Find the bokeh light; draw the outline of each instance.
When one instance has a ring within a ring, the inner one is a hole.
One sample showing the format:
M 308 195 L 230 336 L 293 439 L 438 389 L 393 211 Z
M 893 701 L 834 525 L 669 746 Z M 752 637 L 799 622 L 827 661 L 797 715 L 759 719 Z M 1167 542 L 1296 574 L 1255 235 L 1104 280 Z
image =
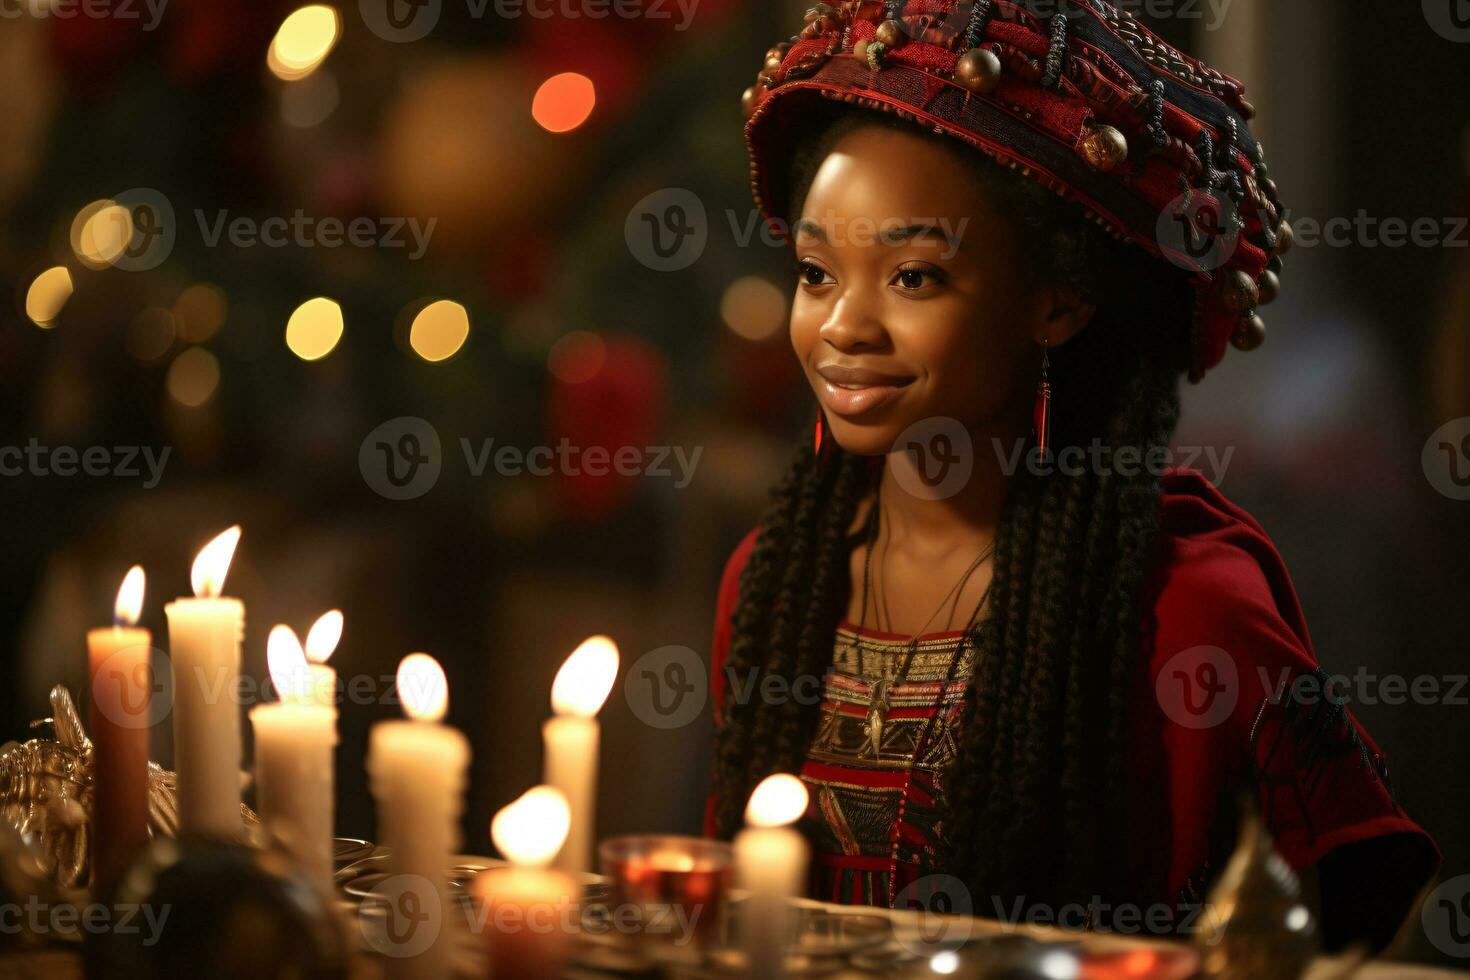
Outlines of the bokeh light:
M 285 336 L 287 346 L 295 355 L 306 361 L 314 361 L 323 358 L 334 349 L 344 332 L 344 323 L 341 309 L 338 303 L 326 297 L 316 297 L 301 304 L 292 314 L 287 324 Z
M 173 314 L 179 338 L 186 342 L 197 344 L 209 340 L 223 325 L 227 312 L 227 299 L 220 288 L 210 283 L 197 283 L 184 290 L 173 304 Z
M 590 78 L 576 72 L 565 72 L 548 78 L 538 88 L 532 100 L 532 115 L 536 122 L 549 132 L 556 133 L 568 132 L 582 125 L 592 113 L 596 100 L 595 88 Z
M 70 243 L 74 253 L 83 264 L 92 269 L 107 268 L 122 255 L 132 237 L 134 229 L 130 209 L 109 199 L 102 199 L 90 203 L 82 208 L 73 220 L 70 231 Z
M 288 15 L 277 32 L 268 51 L 267 64 L 271 72 L 281 79 L 289 81 L 305 78 L 322 63 L 335 45 L 340 33 L 341 23 L 338 13 L 332 6 L 313 4 L 299 9 Z
M 203 405 L 215 394 L 220 382 L 220 369 L 218 361 L 212 353 L 201 347 L 190 347 L 179 354 L 170 365 L 165 383 L 169 394 L 177 403 L 191 408 Z
M 125 343 L 130 354 L 142 363 L 149 364 L 159 361 L 172 349 L 177 336 L 173 313 L 160 307 L 147 307 L 136 315 L 126 331 Z
M 470 327 L 467 310 L 459 303 L 446 299 L 430 303 L 415 317 L 410 328 L 409 343 L 413 350 L 426 361 L 435 362 L 443 361 L 458 352 L 467 339 Z
M 776 334 L 785 324 L 787 311 L 786 298 L 781 289 L 769 281 L 757 276 L 746 276 L 735 280 L 726 289 L 722 297 L 720 309 L 722 320 L 734 333 L 748 340 L 764 340 Z
M 599 335 L 586 331 L 572 331 L 557 340 L 552 346 L 548 354 L 548 371 L 561 382 L 578 385 L 595 377 L 605 364 L 607 355 L 605 343 Z
M 25 301 L 26 315 L 38 326 L 49 329 L 73 292 L 73 282 L 70 271 L 65 266 L 55 266 L 44 271 L 37 276 L 28 289 Z
M 307 128 L 318 125 L 327 119 L 340 103 L 340 89 L 335 76 L 329 70 L 319 70 L 306 78 L 283 87 L 280 97 L 280 110 L 282 119 L 287 125 L 297 128 Z

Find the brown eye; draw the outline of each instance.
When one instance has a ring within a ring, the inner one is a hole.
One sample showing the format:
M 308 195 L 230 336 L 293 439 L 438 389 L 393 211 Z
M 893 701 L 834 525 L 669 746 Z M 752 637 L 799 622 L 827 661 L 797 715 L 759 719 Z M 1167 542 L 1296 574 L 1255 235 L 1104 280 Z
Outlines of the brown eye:
M 894 278 L 893 283 L 906 291 L 916 292 L 937 286 L 944 281 L 944 275 L 937 269 L 927 266 L 915 266 L 901 269 Z
M 831 279 L 824 270 L 812 263 L 803 261 L 798 263 L 797 269 L 799 280 L 803 285 L 815 287 L 827 284 Z

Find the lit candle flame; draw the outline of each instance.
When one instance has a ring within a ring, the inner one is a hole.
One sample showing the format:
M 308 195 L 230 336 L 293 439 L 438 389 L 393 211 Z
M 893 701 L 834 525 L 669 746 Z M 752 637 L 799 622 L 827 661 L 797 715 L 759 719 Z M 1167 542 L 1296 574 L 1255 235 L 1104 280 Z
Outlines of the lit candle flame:
M 411 719 L 436 723 L 446 715 L 448 700 L 447 680 L 441 667 L 433 657 L 424 653 L 411 653 L 402 660 L 396 674 L 397 691 L 405 712 Z
M 124 625 L 131 626 L 136 625 L 141 613 L 144 598 L 146 581 L 143 568 L 139 565 L 133 565 L 126 574 L 116 597 L 114 609 L 114 623 L 120 626 Z
M 322 614 L 310 628 L 305 643 L 305 655 L 313 664 L 325 664 L 337 647 L 341 637 L 344 621 L 343 612 L 334 609 Z
M 569 656 L 557 674 L 552 687 L 551 700 L 553 711 L 558 715 L 571 715 L 590 718 L 598 713 L 608 697 L 616 677 L 619 663 L 618 648 L 608 636 L 598 635 L 587 639 Z
M 794 775 L 782 773 L 766 777 L 753 791 L 746 810 L 746 821 L 749 826 L 767 828 L 784 826 L 794 822 L 804 814 L 808 805 L 808 792 L 804 784 Z
M 191 571 L 191 583 L 195 595 L 199 597 L 216 597 L 221 593 L 235 550 L 241 535 L 240 525 L 235 525 L 222 532 L 201 549 L 193 564 Z
M 497 812 L 491 823 L 491 837 L 498 850 L 514 865 L 529 867 L 544 867 L 552 861 L 563 846 L 570 828 L 570 810 L 565 796 L 557 789 L 543 784 L 529 790 L 520 797 Z
M 285 625 L 276 625 L 269 633 L 267 647 L 267 663 L 272 682 L 282 701 L 300 702 L 308 700 L 309 668 L 298 637 L 290 627 Z

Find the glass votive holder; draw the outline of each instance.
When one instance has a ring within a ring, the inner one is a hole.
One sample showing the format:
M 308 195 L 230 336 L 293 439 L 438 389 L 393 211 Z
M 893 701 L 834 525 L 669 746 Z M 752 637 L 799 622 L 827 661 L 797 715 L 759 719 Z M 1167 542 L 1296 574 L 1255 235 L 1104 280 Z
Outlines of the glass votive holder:
M 598 847 L 602 873 L 610 879 L 608 919 L 611 929 L 634 938 L 644 938 L 662 945 L 707 948 L 719 942 L 726 899 L 733 875 L 731 844 L 703 838 L 673 835 L 632 835 L 607 839 Z

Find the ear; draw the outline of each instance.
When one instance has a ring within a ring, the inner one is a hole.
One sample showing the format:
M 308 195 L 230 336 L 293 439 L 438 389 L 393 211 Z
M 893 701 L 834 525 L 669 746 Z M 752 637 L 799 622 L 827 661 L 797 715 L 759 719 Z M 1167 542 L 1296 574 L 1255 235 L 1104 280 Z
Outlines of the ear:
M 1055 286 L 1044 291 L 1041 321 L 1036 341 L 1055 348 L 1068 342 L 1090 323 L 1096 311 L 1096 304 L 1086 301 L 1075 288 L 1068 286 Z

